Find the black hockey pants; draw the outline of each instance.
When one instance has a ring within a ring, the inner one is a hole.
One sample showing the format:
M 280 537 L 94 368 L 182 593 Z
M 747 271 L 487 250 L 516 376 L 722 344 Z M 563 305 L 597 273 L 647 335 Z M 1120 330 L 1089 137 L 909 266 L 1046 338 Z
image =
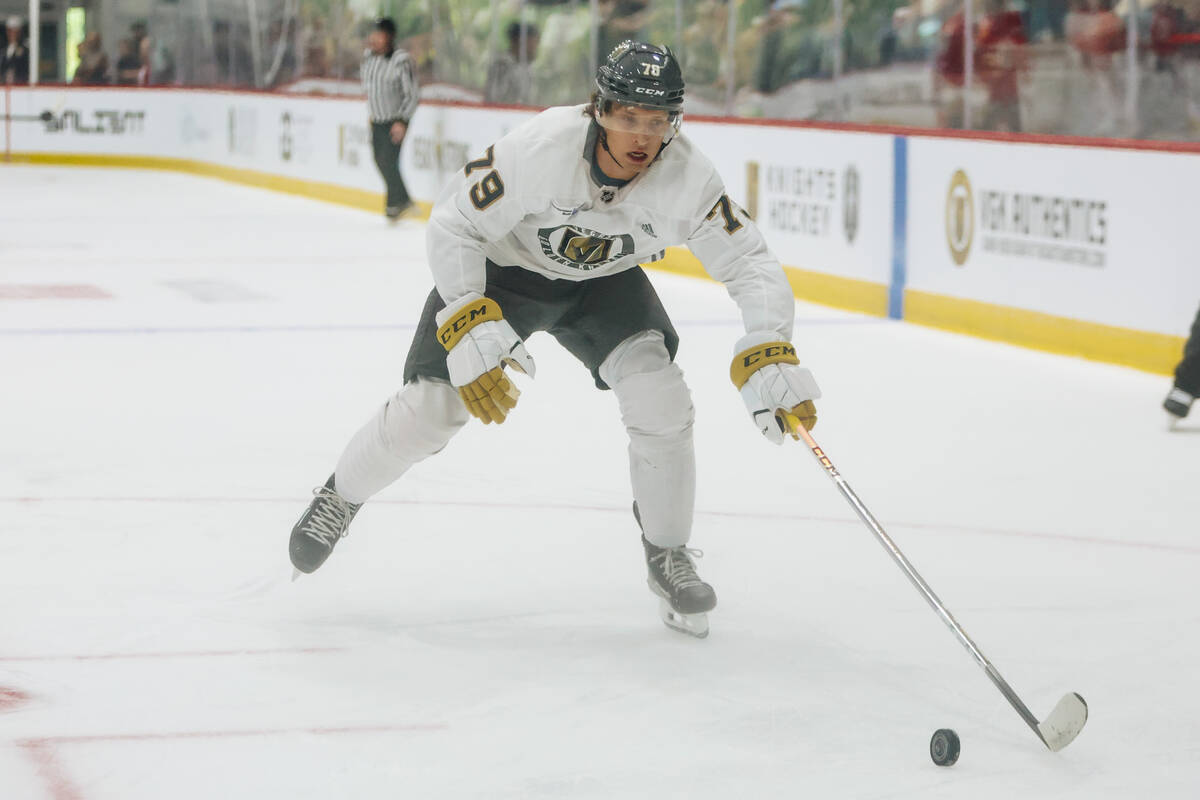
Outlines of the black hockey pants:
M 386 187 L 386 208 L 402 208 L 407 206 L 411 201 L 400 172 L 399 165 L 401 146 L 393 143 L 390 136 L 391 122 L 372 122 L 372 145 L 376 164 L 384 180 Z
M 1194 396 L 1200 396 L 1200 311 L 1198 311 L 1192 326 L 1189 337 L 1185 345 L 1184 357 L 1175 370 L 1175 385 Z

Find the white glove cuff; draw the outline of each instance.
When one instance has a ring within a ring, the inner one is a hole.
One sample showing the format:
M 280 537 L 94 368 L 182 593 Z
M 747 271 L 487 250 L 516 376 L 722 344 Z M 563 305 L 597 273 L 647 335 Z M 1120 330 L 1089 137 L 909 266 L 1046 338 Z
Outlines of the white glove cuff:
M 435 318 L 437 326 L 440 327 L 460 309 L 469 304 L 483 299 L 483 295 L 475 292 L 470 292 L 447 304 L 446 307 L 436 313 Z
M 782 341 L 790 341 L 790 337 L 781 334 L 777 331 L 751 331 L 740 338 L 735 344 L 733 352 L 735 356 L 743 352 L 748 349 L 771 342 Z

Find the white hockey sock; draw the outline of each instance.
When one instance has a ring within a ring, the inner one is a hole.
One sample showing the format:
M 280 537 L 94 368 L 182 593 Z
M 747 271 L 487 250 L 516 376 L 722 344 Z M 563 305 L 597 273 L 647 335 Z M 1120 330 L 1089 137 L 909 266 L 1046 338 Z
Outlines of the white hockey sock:
M 446 383 L 429 380 L 419 380 L 408 384 L 388 400 L 375 416 L 350 440 L 337 465 L 335 472 L 337 492 L 351 503 L 362 503 L 398 479 L 414 464 L 441 450 L 468 419 L 467 411 L 455 389 Z
M 689 391 L 680 368 L 671 362 L 659 332 L 642 333 L 618 347 L 601 368 L 601 374 L 616 395 L 630 440 L 629 450 L 631 483 L 647 540 L 660 547 L 679 547 L 689 542 L 694 509 L 696 473 L 692 429 L 694 412 Z

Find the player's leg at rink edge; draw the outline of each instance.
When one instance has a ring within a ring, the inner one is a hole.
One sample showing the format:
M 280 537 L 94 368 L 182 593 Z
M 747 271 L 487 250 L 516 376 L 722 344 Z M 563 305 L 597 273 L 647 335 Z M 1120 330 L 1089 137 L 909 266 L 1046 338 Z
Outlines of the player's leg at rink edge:
M 716 606 L 716 596 L 711 586 L 699 579 L 693 558 L 701 553 L 687 547 L 691 532 L 695 493 L 695 461 L 693 439 L 694 408 L 681 369 L 672 363 L 660 331 L 646 331 L 624 340 L 600 365 L 600 377 L 614 390 L 629 437 L 630 474 L 634 498 L 634 513 L 643 530 L 643 544 L 650 590 L 660 598 L 660 614 L 667 627 L 702 639 L 709 634 L 707 613 Z
M 644 331 L 621 342 L 599 367 L 599 375 L 612 389 L 617 398 L 621 415 L 629 437 L 630 474 L 634 499 L 638 503 L 643 527 L 648 540 L 660 547 L 678 547 L 687 544 L 690 537 L 694 505 L 696 474 L 693 438 L 694 407 L 681 370 L 671 361 L 661 331 Z
M 327 560 L 340 539 L 348 535 L 349 527 L 362 503 L 400 477 L 414 464 L 441 450 L 468 419 L 468 413 L 456 390 L 447 383 L 432 379 L 419 379 L 404 385 L 351 439 L 327 483 L 314 491 L 314 498 L 293 529 L 289 541 L 289 556 L 295 569 L 293 580 L 301 574 L 315 572 Z
M 400 478 L 410 467 L 441 450 L 470 418 L 456 389 L 447 383 L 433 379 L 419 379 L 409 383 L 389 399 L 370 421 L 354 435 L 340 458 L 335 471 L 337 490 L 350 503 L 362 503 Z

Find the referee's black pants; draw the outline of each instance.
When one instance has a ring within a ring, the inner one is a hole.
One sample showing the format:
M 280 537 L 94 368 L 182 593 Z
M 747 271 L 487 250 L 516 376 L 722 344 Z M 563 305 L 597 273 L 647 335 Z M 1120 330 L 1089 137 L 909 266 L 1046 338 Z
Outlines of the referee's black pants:
M 1194 396 L 1200 396 L 1200 312 L 1198 312 L 1185 345 L 1184 357 L 1177 367 L 1175 373 L 1175 385 Z
M 388 209 L 401 209 L 411 204 L 411 199 L 404 184 L 399 167 L 401 146 L 392 142 L 390 132 L 393 122 L 372 122 L 372 145 L 376 164 L 384 180 L 386 187 L 386 205 Z

